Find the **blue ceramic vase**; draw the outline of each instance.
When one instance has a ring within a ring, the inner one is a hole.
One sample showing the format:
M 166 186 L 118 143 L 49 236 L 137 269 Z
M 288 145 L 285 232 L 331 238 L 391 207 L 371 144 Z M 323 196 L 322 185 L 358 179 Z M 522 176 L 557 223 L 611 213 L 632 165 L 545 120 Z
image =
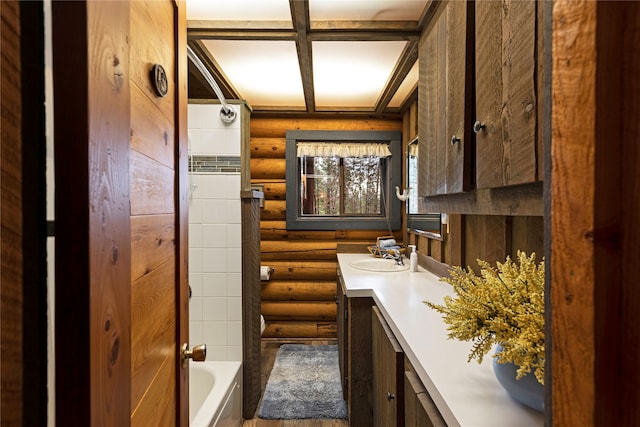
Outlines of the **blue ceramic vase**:
M 513 399 L 526 406 L 544 413 L 544 386 L 538 382 L 533 372 L 530 372 L 520 379 L 516 379 L 518 366 L 512 363 L 498 363 L 497 358 L 493 358 L 493 364 L 494 372 L 498 380 L 503 387 Z M 497 346 L 496 352 L 500 351 L 501 347 Z

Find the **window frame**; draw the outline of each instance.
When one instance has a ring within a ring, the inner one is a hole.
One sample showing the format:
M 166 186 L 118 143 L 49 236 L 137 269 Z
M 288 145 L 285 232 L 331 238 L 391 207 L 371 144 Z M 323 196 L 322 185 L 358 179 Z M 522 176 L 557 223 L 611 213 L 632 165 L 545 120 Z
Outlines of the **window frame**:
M 286 219 L 287 229 L 296 230 L 341 230 L 345 229 L 360 230 L 396 230 L 401 229 L 401 203 L 395 196 L 395 186 L 402 186 L 402 137 L 400 131 L 298 131 L 288 130 L 286 134 Z M 323 142 L 338 143 L 343 142 L 388 143 L 392 155 L 386 159 L 386 177 L 382 178 L 383 216 L 329 217 L 312 217 L 300 215 L 300 176 L 298 168 L 297 144 L 299 142 Z M 388 211 L 383 200 L 387 201 Z

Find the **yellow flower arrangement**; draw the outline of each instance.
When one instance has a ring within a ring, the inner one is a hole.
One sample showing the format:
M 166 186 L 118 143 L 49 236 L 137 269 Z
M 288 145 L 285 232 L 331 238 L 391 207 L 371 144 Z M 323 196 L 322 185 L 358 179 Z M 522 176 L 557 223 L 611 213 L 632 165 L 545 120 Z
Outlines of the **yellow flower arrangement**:
M 440 279 L 452 285 L 456 297 L 446 296 L 442 305 L 427 301 L 423 303 L 444 315 L 444 321 L 448 326 L 448 337 L 464 341 L 473 341 L 473 346 L 468 358 L 468 362 L 476 358 L 479 364 L 495 344 L 501 344 L 502 350 L 495 355 L 499 364 L 511 362 L 518 366 L 517 376 L 518 380 L 528 373 L 533 371 L 538 381 L 544 383 L 545 340 L 544 329 L 544 261 L 536 264 L 535 252 L 528 256 L 523 251 L 517 251 L 518 264 L 507 257 L 505 263 L 496 262 L 496 269 L 484 261 L 478 260 L 482 273 L 478 277 L 469 266 L 466 270 L 458 266 L 451 269 L 450 276 Z

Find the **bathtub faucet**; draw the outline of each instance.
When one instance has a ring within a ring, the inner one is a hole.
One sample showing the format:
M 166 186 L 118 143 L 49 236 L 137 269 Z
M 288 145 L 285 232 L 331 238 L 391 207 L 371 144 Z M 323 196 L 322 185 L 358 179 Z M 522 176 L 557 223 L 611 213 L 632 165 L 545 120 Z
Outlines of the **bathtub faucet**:
M 393 259 L 396 263 L 396 264 L 400 266 L 404 266 L 403 256 L 402 255 L 398 249 L 390 249 L 386 251 L 386 252 L 383 256 L 383 258 L 388 259 Z

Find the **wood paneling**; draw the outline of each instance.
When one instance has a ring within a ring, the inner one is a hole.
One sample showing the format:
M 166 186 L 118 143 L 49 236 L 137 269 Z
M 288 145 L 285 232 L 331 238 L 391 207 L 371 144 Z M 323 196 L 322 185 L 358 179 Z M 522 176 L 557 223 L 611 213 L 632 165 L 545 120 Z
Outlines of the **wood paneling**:
M 132 355 L 131 378 L 131 425 L 172 425 L 187 421 L 179 389 L 186 388 L 185 370 L 180 365 L 178 350 L 183 342 L 187 342 L 186 326 L 181 324 L 179 317 L 186 303 L 186 211 L 186 144 L 186 80 L 179 71 L 187 72 L 184 59 L 178 59 L 179 27 L 181 8 L 185 6 L 171 2 L 141 1 L 131 3 L 131 33 L 130 37 L 131 93 L 130 171 L 131 175 L 131 248 L 137 252 L 132 258 L 131 310 Z M 164 98 L 156 94 L 149 76 L 153 64 L 161 64 L 167 75 L 169 91 Z
M 131 68 L 130 76 L 132 85 L 137 86 L 155 106 L 157 110 L 154 114 L 161 113 L 169 123 L 175 123 L 176 118 L 174 101 L 176 96 L 176 55 L 175 51 L 176 37 L 175 18 L 170 2 L 159 8 L 159 2 L 151 0 L 131 1 L 131 50 L 130 54 Z M 168 91 L 166 97 L 156 96 L 150 77 L 150 71 L 154 64 L 162 65 L 166 73 Z M 168 133 L 173 137 L 174 130 L 170 129 Z
M 23 425 L 23 342 L 23 263 L 22 179 L 21 95 L 20 26 L 20 2 L 4 1 L 0 3 L 0 49 L 2 53 L 0 60 L 0 127 L 2 131 L 2 138 L 0 142 L 0 214 L 2 227 L 0 235 L 0 373 L 2 385 L 0 392 L 0 424 L 19 426 Z
M 131 361 L 132 377 L 131 403 L 133 409 L 137 405 L 168 356 L 174 354 L 175 344 L 175 321 L 174 314 L 175 267 L 172 256 L 162 264 L 144 276 L 132 283 L 131 288 L 132 301 L 131 314 L 131 346 L 132 354 Z
M 175 148 L 174 139 L 174 124 L 173 120 L 157 114 L 156 105 L 136 84 L 131 85 L 131 118 L 132 122 L 131 135 L 131 147 L 141 153 L 155 160 L 172 169 Z
M 314 119 L 274 118 L 260 117 L 251 119 L 251 184 L 262 184 L 265 198 L 264 207 L 260 211 L 260 237 L 261 265 L 274 268 L 269 282 L 262 282 L 262 311 L 266 321 L 265 338 L 312 338 L 316 337 L 335 338 L 336 334 L 335 314 L 336 310 L 335 297 L 336 293 L 337 243 L 354 243 L 363 246 L 374 244 L 378 236 L 389 233 L 376 230 L 286 230 L 286 130 L 402 130 L 402 121 L 377 119 L 359 120 L 340 118 Z M 402 231 L 396 230 L 396 238 L 402 241 Z
M 176 393 L 176 365 L 172 357 L 167 357 L 161 365 L 152 381 L 147 394 L 139 403 L 137 407 L 132 408 L 131 421 L 130 426 L 143 426 L 174 427 L 177 418 L 175 402 L 173 399 Z
M 168 199 L 165 195 L 173 193 L 174 179 L 174 170 L 142 154 L 135 150 L 131 150 L 130 156 L 131 160 L 131 215 L 165 214 L 175 212 L 175 207 L 172 199 Z
M 131 280 L 132 282 L 149 273 L 159 266 L 172 258 L 176 249 L 175 236 L 175 219 L 173 215 L 151 215 L 149 216 L 135 216 L 131 218 L 131 246 L 132 250 L 131 267 Z

